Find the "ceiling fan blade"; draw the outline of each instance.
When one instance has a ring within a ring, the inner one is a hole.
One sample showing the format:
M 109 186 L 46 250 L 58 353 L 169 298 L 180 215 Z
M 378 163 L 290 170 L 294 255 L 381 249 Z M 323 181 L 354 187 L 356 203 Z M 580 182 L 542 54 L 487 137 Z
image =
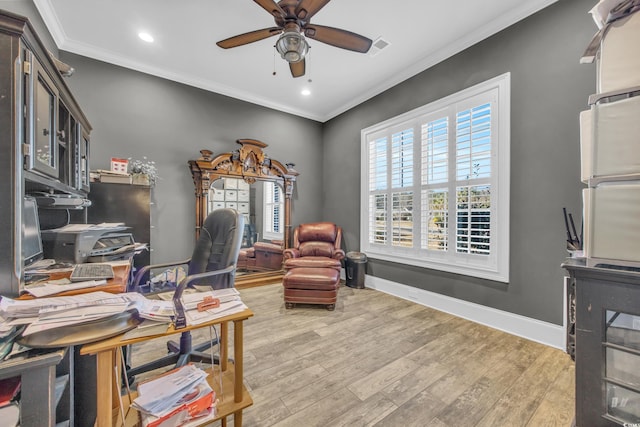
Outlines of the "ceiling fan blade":
M 304 27 L 304 32 L 305 36 L 336 47 L 358 52 L 365 53 L 370 49 L 372 42 L 370 39 L 352 32 L 331 27 L 309 24 Z
M 310 18 L 314 15 L 331 0 L 301 0 L 297 7 L 296 6 L 295 14 L 298 19 L 303 20 L 308 22 Z
M 241 46 L 267 38 L 281 33 L 283 29 L 279 27 L 271 27 L 242 34 L 220 41 L 216 43 L 219 47 L 226 49 Z
M 289 63 L 291 73 L 294 78 L 303 76 L 305 74 L 306 66 L 305 61 L 303 58 L 301 61 L 293 63 Z
M 282 9 L 275 1 L 271 0 L 255 0 L 253 1 L 259 5 L 269 13 L 275 17 L 282 17 L 286 16 L 285 12 Z

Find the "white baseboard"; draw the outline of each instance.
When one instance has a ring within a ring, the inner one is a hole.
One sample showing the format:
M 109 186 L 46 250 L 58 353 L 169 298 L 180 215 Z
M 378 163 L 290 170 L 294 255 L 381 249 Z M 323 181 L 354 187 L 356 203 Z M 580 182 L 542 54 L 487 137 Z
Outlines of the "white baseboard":
M 365 286 L 395 296 L 441 311 L 496 329 L 565 351 L 566 347 L 565 327 L 485 306 L 469 302 L 376 277 L 367 275 L 365 279 Z

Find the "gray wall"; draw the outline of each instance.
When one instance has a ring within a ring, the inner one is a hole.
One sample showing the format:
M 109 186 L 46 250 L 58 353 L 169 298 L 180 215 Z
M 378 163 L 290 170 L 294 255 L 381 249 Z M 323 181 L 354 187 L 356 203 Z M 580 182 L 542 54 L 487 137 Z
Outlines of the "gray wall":
M 69 53 L 62 52 L 61 59 L 74 67 L 76 71 L 68 81 L 72 90 L 93 126 L 91 137 L 91 169 L 109 169 L 111 157 L 141 159 L 145 156 L 156 163 L 160 178 L 154 189 L 155 206 L 152 210 L 152 223 L 155 227 L 152 233 L 152 263 L 187 258 L 191 253 L 194 241 L 195 205 L 194 187 L 187 161 L 198 157 L 201 149 L 210 149 L 216 154 L 232 151 L 240 146 L 234 142 L 241 138 L 258 139 L 270 145 L 265 149 L 270 157 L 285 162 L 294 162 L 300 174 L 293 202 L 293 222 L 320 220 L 321 207 L 319 198 L 312 196 L 321 192 L 321 144 L 322 124 L 202 90 Z
M 511 131 L 510 284 L 505 284 L 375 260 L 369 261 L 368 274 L 457 298 L 557 324 L 562 324 L 563 272 L 560 265 L 567 254 L 566 249 L 562 206 L 581 218 L 579 159 L 579 112 L 586 107 L 587 97 L 595 91 L 595 69 L 593 65 L 579 65 L 579 57 L 597 29 L 588 14 L 590 3 L 578 0 L 563 0 L 406 81 L 326 123 L 324 130 L 324 218 L 341 224 L 345 230 L 345 242 L 348 250 L 359 249 L 360 203 L 360 130 L 506 72 L 511 72 Z
M 22 16 L 28 17 L 30 22 L 37 34 L 48 50 L 56 55 L 58 54 L 58 49 L 53 39 L 49 33 L 45 24 L 44 23 L 35 6 L 31 0 L 0 0 L 0 9 L 9 11 Z

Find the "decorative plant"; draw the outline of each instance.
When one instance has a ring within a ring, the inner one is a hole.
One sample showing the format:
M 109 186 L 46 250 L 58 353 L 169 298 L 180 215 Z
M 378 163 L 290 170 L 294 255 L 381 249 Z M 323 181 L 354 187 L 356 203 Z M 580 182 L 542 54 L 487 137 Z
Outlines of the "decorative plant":
M 145 155 L 142 160 L 132 160 L 129 157 L 129 164 L 130 172 L 135 175 L 147 175 L 149 178 L 149 184 L 154 185 L 159 177 L 158 176 L 157 168 L 154 161 L 148 160 Z

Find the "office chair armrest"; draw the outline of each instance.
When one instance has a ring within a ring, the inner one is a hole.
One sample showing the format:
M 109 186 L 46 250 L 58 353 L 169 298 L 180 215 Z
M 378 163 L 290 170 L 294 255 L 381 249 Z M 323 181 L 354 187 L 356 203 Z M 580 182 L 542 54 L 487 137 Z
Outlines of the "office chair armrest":
M 137 271 L 130 287 L 133 292 L 138 292 L 140 283 L 144 276 L 153 269 L 157 268 L 161 268 L 172 267 L 187 264 L 190 262 L 190 258 L 186 260 L 177 262 L 170 262 L 144 266 Z
M 191 275 L 184 278 L 179 284 L 174 293 L 173 300 L 175 310 L 174 329 L 181 329 L 187 326 L 184 306 L 181 299 L 183 291 L 189 286 L 203 279 L 218 275 L 231 273 L 235 271 L 236 265 L 232 265 L 227 268 Z

